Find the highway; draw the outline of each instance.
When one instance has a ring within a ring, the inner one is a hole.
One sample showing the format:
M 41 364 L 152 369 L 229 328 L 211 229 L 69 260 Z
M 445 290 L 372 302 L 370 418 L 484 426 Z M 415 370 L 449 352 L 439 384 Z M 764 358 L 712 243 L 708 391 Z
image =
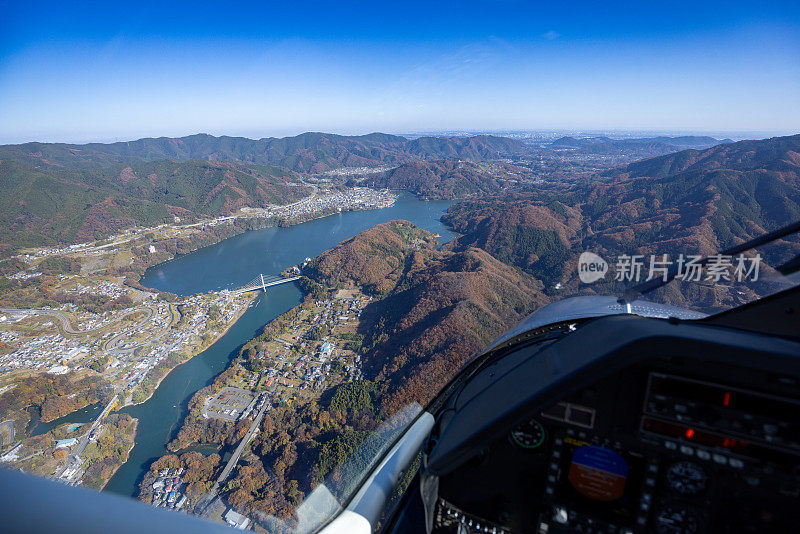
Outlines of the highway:
M 156 312 L 153 308 L 146 306 L 125 311 L 119 315 L 115 322 L 106 324 L 96 328 L 82 331 L 73 329 L 64 313 L 56 310 L 26 309 L 0 308 L 0 313 L 25 313 L 33 315 L 52 317 L 56 319 L 63 334 L 76 335 L 92 334 L 112 327 L 120 322 L 126 317 L 140 313 L 145 312 L 146 316 L 136 324 L 118 333 L 103 343 L 103 350 L 113 354 L 132 353 L 137 347 L 149 345 L 166 335 L 179 318 L 176 314 L 174 307 L 170 306 L 171 321 L 163 330 L 150 339 L 124 349 L 116 347 L 133 332 L 147 324 L 152 318 Z
M 32 315 L 53 317 L 60 323 L 59 327 L 63 333 L 71 335 L 82 335 L 95 333 L 112 327 L 120 322 L 126 317 L 143 312 L 147 315 L 136 324 L 118 333 L 103 343 L 102 347 L 104 351 L 115 355 L 131 353 L 138 347 L 149 345 L 168 334 L 171 327 L 178 321 L 174 309 L 170 307 L 172 318 L 169 324 L 160 332 L 151 338 L 126 348 L 117 348 L 119 344 L 130 336 L 132 332 L 144 326 L 151 320 L 155 313 L 153 308 L 146 306 L 123 312 L 114 323 L 109 323 L 97 328 L 83 331 L 75 330 L 71 327 L 67 318 L 63 313 L 55 310 L 22 309 L 0 308 L 0 313 L 27 313 Z
M 93 252 L 120 245 L 134 240 L 138 236 L 134 236 L 122 240 L 92 247 L 88 247 L 84 249 L 77 251 L 82 253 L 87 252 Z
M 117 354 L 131 353 L 140 347 L 150 345 L 168 334 L 173 325 L 177 323 L 180 318 L 171 304 L 170 309 L 171 318 L 169 323 L 158 333 L 152 337 L 137 344 L 124 348 L 117 348 L 119 344 L 135 331 L 143 326 L 151 319 L 155 312 L 150 308 L 143 308 L 150 312 L 144 319 L 137 324 L 115 335 L 103 344 L 103 350 L 112 354 Z
M 195 508 L 195 515 L 202 515 L 208 505 L 213 501 L 222 485 L 227 479 L 237 464 L 239 459 L 244 452 L 249 443 L 259 430 L 261 420 L 266 412 L 272 406 L 268 399 L 259 411 L 255 419 L 250 426 L 223 470 L 210 490 L 198 503 Z
M 61 478 L 64 473 L 71 467 L 78 468 L 81 463 L 80 456 L 82 455 L 89 443 L 89 438 L 94 431 L 99 427 L 105 417 L 107 416 L 118 401 L 118 396 L 114 395 L 107 405 L 99 415 L 93 422 L 91 426 L 85 434 L 80 439 L 64 467 L 59 470 L 56 474 L 56 479 Z M 66 481 L 71 482 L 72 475 Z
M 48 316 L 56 318 L 60 325 L 61 332 L 72 335 L 78 335 L 91 334 L 108 328 L 115 323 L 109 323 L 96 328 L 82 331 L 73 329 L 70 325 L 69 321 L 64 313 L 56 310 L 28 309 L 0 308 L 0 313 L 25 313 L 40 316 Z M 118 318 L 116 323 L 128 316 L 145 311 L 150 312 L 145 321 L 152 317 L 153 311 L 150 307 L 143 307 L 124 311 Z
M 300 200 L 293 203 L 282 205 L 274 205 L 275 207 L 283 209 L 286 208 L 290 208 L 305 204 L 305 203 L 309 202 L 315 198 L 319 190 L 319 189 L 316 185 L 307 183 L 301 179 L 300 181 L 302 186 L 311 187 L 312 189 L 312 193 L 306 197 Z

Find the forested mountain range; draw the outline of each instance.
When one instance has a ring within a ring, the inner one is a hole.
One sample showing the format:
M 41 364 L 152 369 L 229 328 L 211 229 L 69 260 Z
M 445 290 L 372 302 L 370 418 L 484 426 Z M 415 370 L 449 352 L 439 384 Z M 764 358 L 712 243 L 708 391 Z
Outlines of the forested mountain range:
M 55 143 L 33 143 L 0 146 L 0 187 L 4 193 L 0 203 L 0 251 L 6 254 L 20 247 L 70 243 L 101 238 L 132 225 L 152 225 L 171 220 L 175 216 L 191 220 L 198 217 L 226 215 L 243 206 L 262 207 L 296 201 L 310 193 L 310 188 L 299 185 L 295 171 L 314 173 L 341 167 L 373 166 L 387 163 L 396 164 L 433 158 L 493 159 L 523 152 L 528 148 L 518 141 L 490 136 L 467 138 L 420 138 L 413 140 L 381 133 L 359 136 L 307 133 L 292 137 L 254 140 L 238 137 L 217 137 L 201 134 L 178 138 L 151 138 L 128 142 L 78 145 Z M 432 169 L 443 172 L 447 164 L 432 164 Z
M 797 184 L 799 159 L 798 158 L 798 145 L 800 145 L 800 134 L 760 140 L 750 140 L 720 145 L 704 150 L 685 150 L 662 157 L 647 159 L 629 164 L 621 168 L 608 171 L 602 174 L 609 177 L 650 176 L 654 178 L 664 178 L 687 172 L 703 172 L 717 170 L 729 170 L 743 172 L 758 170 L 778 173 L 786 180 Z
M 393 221 L 378 225 L 335 247 L 314 260 L 308 275 L 318 283 L 334 287 L 353 282 L 379 298 L 365 310 L 364 343 L 369 349 L 364 357 L 369 376 L 377 379 L 388 414 L 412 401 L 427 401 L 471 355 L 546 301 L 534 280 L 476 247 L 457 252 L 438 250 L 432 234 L 404 221 Z
M 380 134 L 350 137 L 318 133 L 307 133 L 293 137 L 256 140 L 242 137 L 214 136 L 206 134 L 198 134 L 177 138 L 147 138 L 131 141 L 108 143 L 93 143 L 81 145 L 57 143 L 30 143 L 0 146 L 0 158 L 12 157 L 32 164 L 73 168 L 93 168 L 134 161 L 149 161 L 163 159 L 182 161 L 193 159 L 248 162 L 264 164 L 276 164 L 300 170 L 308 170 L 304 165 L 312 165 L 319 160 L 344 164 L 359 164 L 383 158 L 380 147 L 396 147 L 405 142 L 405 138 Z
M 409 140 L 403 137 L 379 133 L 355 136 L 310 132 L 291 137 L 254 139 L 200 134 L 177 138 L 145 138 L 134 141 L 105 144 L 95 143 L 80 145 L 56 143 L 32 143 L 0 146 L 0 159 L 13 158 L 33 165 L 72 168 L 101 168 L 115 164 L 166 159 L 181 161 L 196 159 L 243 162 L 282 166 L 295 171 L 314 173 L 345 166 L 356 167 L 423 159 L 458 158 L 476 160 L 484 160 L 525 154 L 531 148 L 519 141 L 495 136 L 455 137 L 425 137 Z
M 719 140 L 708 136 L 688 136 L 670 137 L 664 136 L 644 138 L 614 139 L 606 137 L 598 137 L 576 138 L 567 136 L 558 139 L 549 144 L 549 148 L 559 150 L 572 150 L 588 154 L 632 154 L 642 157 L 647 157 L 666 154 L 685 149 L 703 149 L 722 144 L 733 143 L 730 139 Z
M 0 202 L 0 249 L 6 254 L 20 247 L 69 243 L 99 238 L 129 226 L 158 224 L 177 216 L 188 219 L 227 214 L 243 206 L 259 207 L 295 201 L 310 191 L 299 184 L 298 177 L 344 167 L 394 166 L 383 172 L 365 175 L 362 185 L 406 190 L 425 198 L 472 198 L 531 189 L 519 185 L 536 180 L 546 169 L 535 170 L 510 164 L 508 159 L 541 159 L 541 150 L 514 139 L 484 135 L 469 137 L 422 137 L 411 140 L 399 136 L 377 133 L 359 136 L 307 133 L 292 137 L 252 139 L 201 134 L 177 138 L 151 138 L 107 144 L 30 143 L 0 146 L 0 186 L 6 194 Z M 640 139 L 646 147 L 651 140 L 672 147 L 713 143 L 710 137 Z M 694 168 L 710 164 L 693 151 L 689 156 L 679 153 L 661 163 L 646 160 L 638 165 L 664 165 L 667 169 L 685 160 L 694 162 Z M 609 144 L 605 141 L 579 140 L 599 147 Z M 714 149 L 723 152 L 728 145 L 720 145 Z M 618 143 L 634 143 L 638 140 L 625 140 Z
M 197 217 L 224 215 L 241 206 L 266 206 L 273 203 L 286 203 L 305 197 L 311 188 L 297 184 L 293 173 L 277 167 L 192 160 L 181 162 L 166 160 L 133 162 L 129 164 L 116 164 L 103 168 L 81 169 L 41 168 L 15 160 L 5 159 L 0 162 L 0 183 L 3 193 L 0 197 L 0 246 L 7 252 L 17 247 L 70 243 L 102 238 L 121 229 L 136 225 L 153 225 L 172 220 L 176 216 L 190 221 Z
M 651 254 L 684 252 L 709 254 L 800 218 L 800 135 L 755 141 L 745 141 L 717 146 L 702 151 L 688 150 L 629 164 L 563 190 L 528 191 L 464 201 L 452 206 L 445 218 L 462 236 L 449 246 L 455 251 L 479 246 L 500 259 L 550 281 L 563 277 L 565 262 L 574 259 L 580 251 L 592 248 L 603 251 Z
M 488 135 L 478 135 L 470 137 L 421 137 L 411 140 L 400 136 L 378 133 L 356 136 L 310 132 L 291 137 L 255 139 L 198 134 L 176 138 L 163 137 L 111 143 L 70 144 L 37 142 L 0 146 L 0 160 L 12 159 L 33 165 L 69 168 L 104 168 L 115 164 L 166 159 L 181 161 L 193 159 L 245 162 L 281 166 L 299 172 L 317 173 L 344 166 L 354 167 L 423 160 L 462 159 L 474 161 L 488 161 L 530 155 L 538 151 L 533 146 L 514 139 Z M 577 139 L 566 137 L 552 143 L 549 148 L 589 148 L 596 153 L 613 153 L 638 147 L 659 146 L 661 151 L 674 151 L 686 148 L 703 148 L 724 142 L 708 137 L 684 136 L 618 140 L 606 138 Z
M 447 159 L 431 161 L 416 161 L 403 164 L 385 172 L 370 175 L 360 184 L 376 188 L 385 188 L 408 191 L 424 199 L 458 199 L 489 194 L 497 194 L 517 184 L 518 174 L 521 170 L 510 164 L 500 162 L 494 163 L 487 163 L 464 160 Z

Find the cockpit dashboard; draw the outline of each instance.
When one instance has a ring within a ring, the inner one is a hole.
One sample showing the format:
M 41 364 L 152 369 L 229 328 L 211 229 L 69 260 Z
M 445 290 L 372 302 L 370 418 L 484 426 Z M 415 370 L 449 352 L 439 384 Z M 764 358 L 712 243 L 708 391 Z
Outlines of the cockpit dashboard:
M 605 374 L 585 372 L 549 403 L 533 401 L 528 412 L 519 411 L 518 422 L 496 434 L 457 468 L 443 469 L 437 478 L 437 497 L 432 512 L 433 533 L 636 533 L 732 533 L 797 532 L 800 516 L 800 380 L 794 372 L 778 372 L 758 365 L 757 353 L 751 353 L 753 365 L 742 365 L 740 359 L 725 360 L 725 343 L 671 343 L 664 339 L 662 343 L 646 343 L 648 351 Z

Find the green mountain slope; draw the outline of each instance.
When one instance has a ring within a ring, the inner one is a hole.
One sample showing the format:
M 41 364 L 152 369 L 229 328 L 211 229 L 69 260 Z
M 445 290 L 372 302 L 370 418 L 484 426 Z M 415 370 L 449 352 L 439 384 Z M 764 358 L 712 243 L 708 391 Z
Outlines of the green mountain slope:
M 255 139 L 199 134 L 178 138 L 146 138 L 133 141 L 106 144 L 94 143 L 79 145 L 56 143 L 32 143 L 0 146 L 0 159 L 14 159 L 31 165 L 82 169 L 103 168 L 117 164 L 165 159 L 181 161 L 200 159 L 215 161 L 232 161 L 276 165 L 303 172 L 320 172 L 343 166 L 357 167 L 387 163 L 399 163 L 416 159 L 458 158 L 476 160 L 495 159 L 506 156 L 524 154 L 528 149 L 526 145 L 511 139 L 489 136 L 478 136 L 467 138 L 421 138 L 411 141 L 402 137 L 379 133 L 357 136 L 345 136 L 325 133 L 309 132 L 292 137 Z
M 427 199 L 447 199 L 462 198 L 485 194 L 496 194 L 501 192 L 510 180 L 516 181 L 518 177 L 513 166 L 500 163 L 490 164 L 451 159 L 434 161 L 415 161 L 403 164 L 384 173 L 369 175 L 362 184 L 372 187 L 405 190 Z
M 530 152 L 530 147 L 517 140 L 503 137 L 484 135 L 469 137 L 421 137 L 407 143 L 404 149 L 410 154 L 427 159 L 466 159 L 474 161 L 494 160 L 506 157 L 521 155 Z
M 0 165 L 0 188 L 4 193 L 0 198 L 0 246 L 5 252 L 20 247 L 74 242 L 105 237 L 123 228 L 135 225 L 151 225 L 172 220 L 174 216 L 191 219 L 201 216 L 225 215 L 242 206 L 263 206 L 287 203 L 303 197 L 310 192 L 309 188 L 288 183 L 295 178 L 287 171 L 273 167 L 212 162 L 193 160 L 185 162 L 166 160 L 113 165 L 109 168 L 74 170 L 35 167 L 13 160 L 1 160 Z

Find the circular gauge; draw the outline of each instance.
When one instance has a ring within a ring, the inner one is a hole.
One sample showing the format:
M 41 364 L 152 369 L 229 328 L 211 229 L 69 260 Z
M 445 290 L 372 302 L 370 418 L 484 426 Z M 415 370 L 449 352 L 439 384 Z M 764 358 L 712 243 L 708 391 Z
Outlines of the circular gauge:
M 654 519 L 655 529 L 658 534 L 692 534 L 700 531 L 702 520 L 699 514 L 695 510 L 678 505 L 667 505 L 661 509 Z
M 667 483 L 672 490 L 684 495 L 695 495 L 703 491 L 706 487 L 707 481 L 707 477 L 702 467 L 692 462 L 686 461 L 676 463 L 669 467 L 666 475 Z
M 516 427 L 510 434 L 512 441 L 517 445 L 526 449 L 535 449 L 539 447 L 544 443 L 545 437 L 545 431 L 543 426 L 534 419 L 531 420 Z

